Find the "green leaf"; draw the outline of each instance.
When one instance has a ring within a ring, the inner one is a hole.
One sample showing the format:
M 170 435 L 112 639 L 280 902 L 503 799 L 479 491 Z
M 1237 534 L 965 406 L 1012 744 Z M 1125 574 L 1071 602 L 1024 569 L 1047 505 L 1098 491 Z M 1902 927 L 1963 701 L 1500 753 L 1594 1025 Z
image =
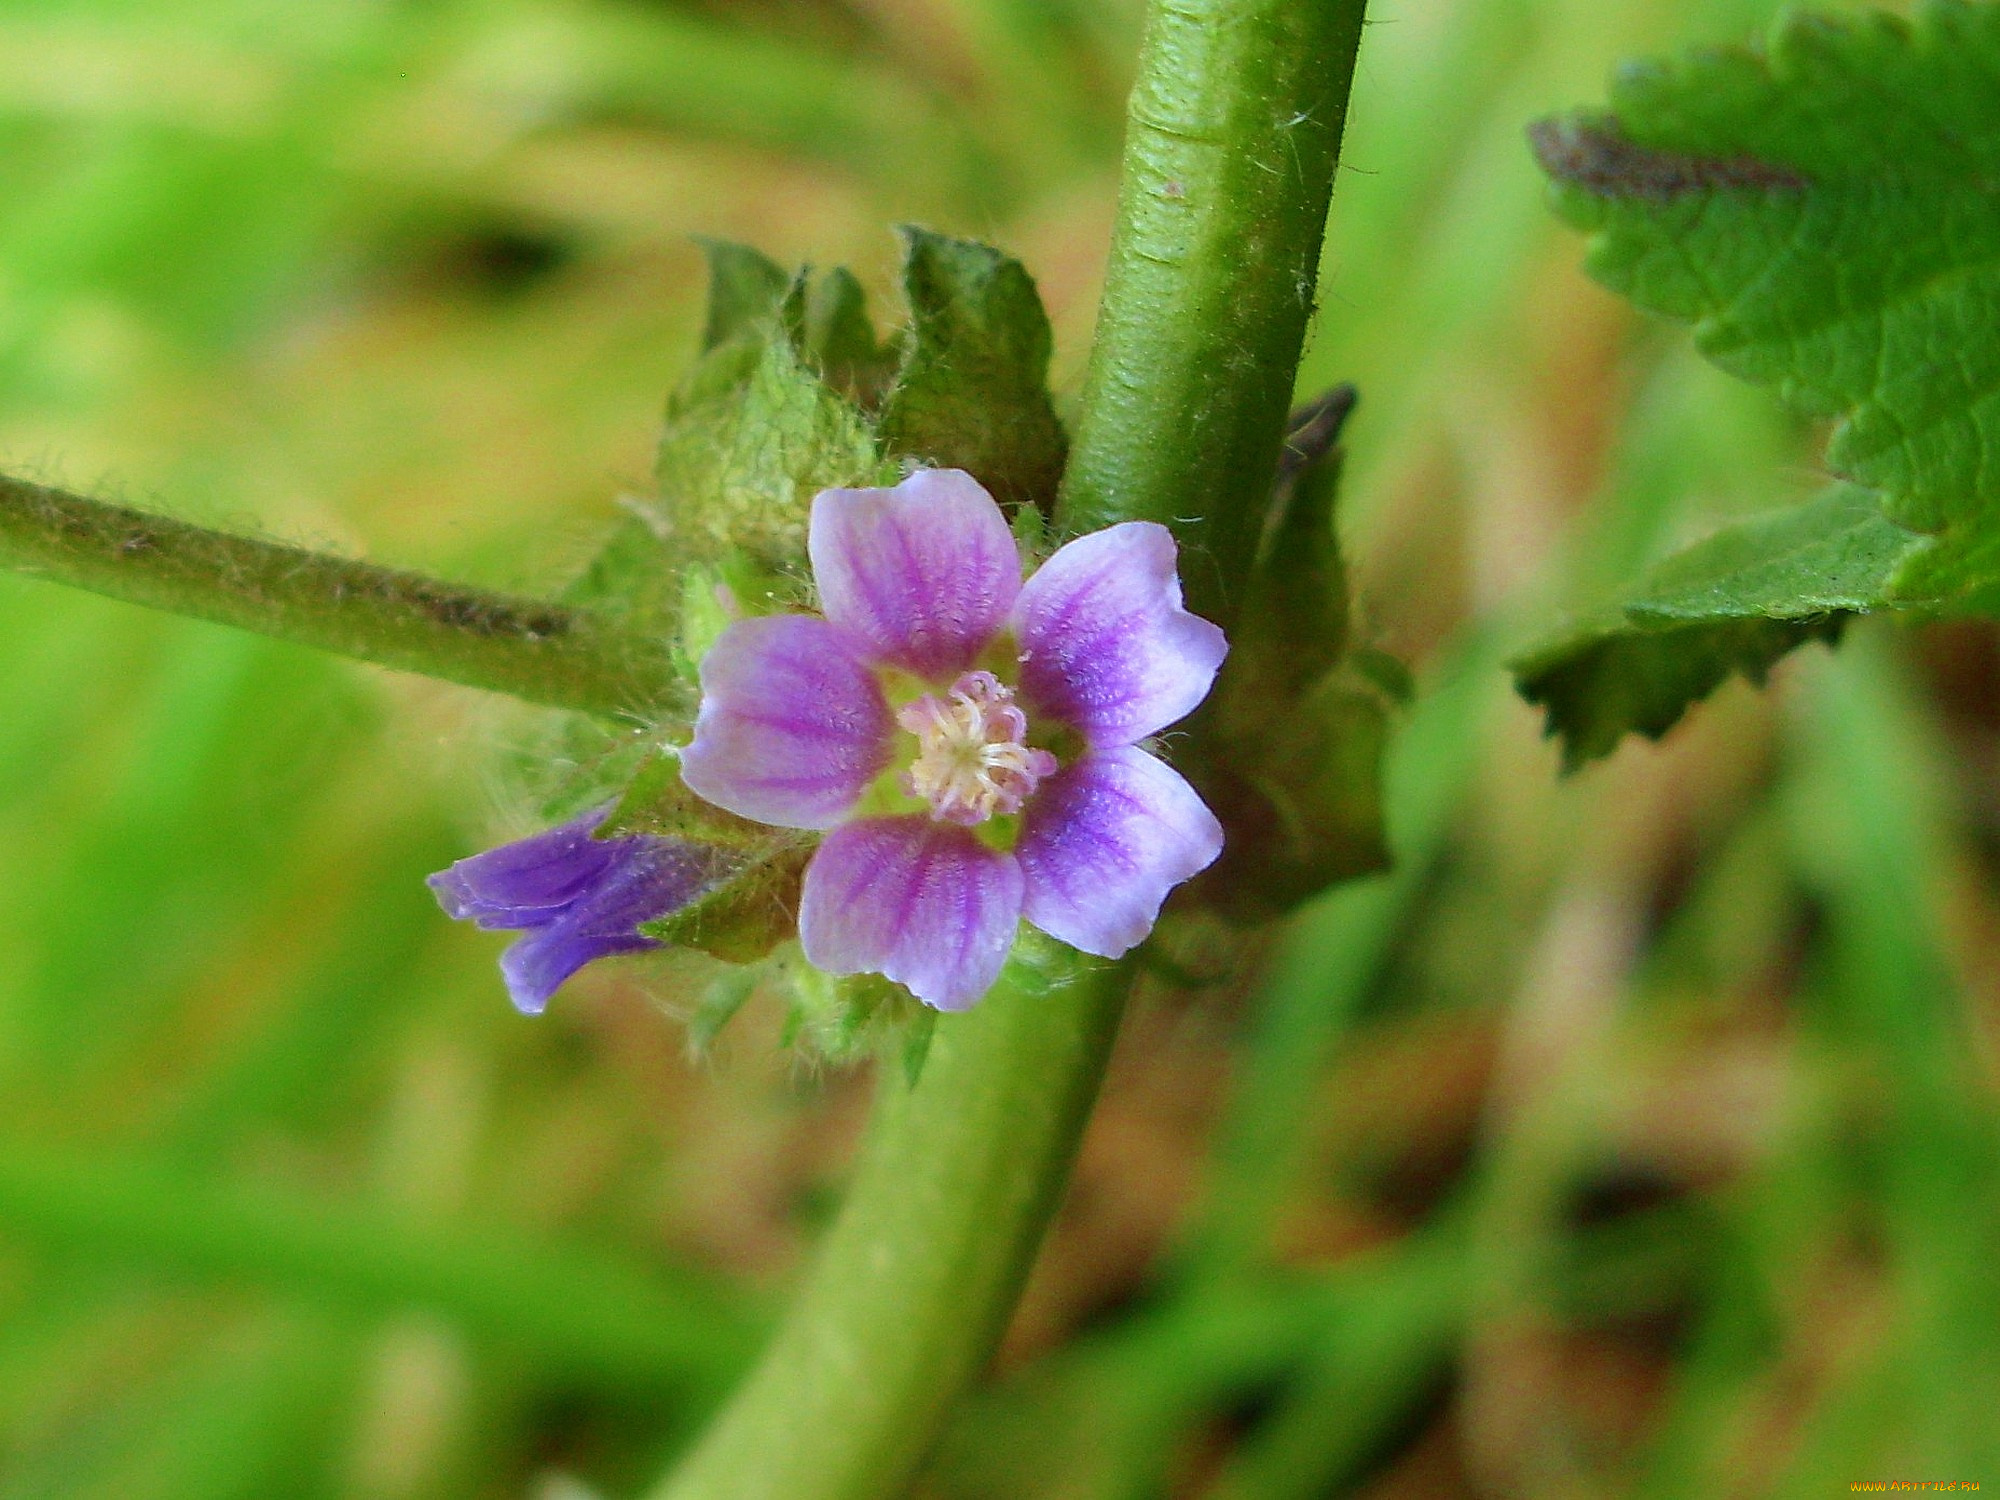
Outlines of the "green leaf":
M 1032 279 L 1018 261 L 990 247 L 905 225 L 904 288 L 912 319 L 907 355 L 881 416 L 887 452 L 971 472 L 1009 508 L 1028 503 L 1050 512 L 1067 454 L 1067 439 L 1050 400 L 1046 384 L 1052 341 L 1049 323 Z
M 1732 669 L 1757 677 L 1789 646 L 1835 633 L 1818 615 L 1889 608 L 1936 614 L 1994 614 L 2000 602 L 2000 356 L 2000 92 L 2000 6 L 1941 0 L 1915 18 L 1790 16 L 1775 28 L 1764 51 L 1704 50 L 1676 64 L 1628 68 L 1614 88 L 1612 111 L 1541 123 L 1530 134 L 1562 213 L 1593 234 L 1590 271 L 1643 308 L 1693 322 L 1696 347 L 1725 370 L 1773 390 L 1798 413 L 1835 420 L 1825 464 L 1854 485 L 1808 505 L 1795 527 L 1761 517 L 1648 578 L 1627 607 L 1530 653 L 1516 668 L 1524 690 L 1547 706 L 1572 763 L 1608 751 L 1625 729 L 1657 734 Z M 1629 668 L 1645 680 L 1621 686 L 1615 674 Z
M 1839 485 L 1810 502 L 1728 528 L 1662 563 L 1644 577 L 1629 600 L 1513 663 L 1522 695 L 1547 707 L 1551 731 L 1561 736 L 1569 769 L 1610 752 L 1627 731 L 1658 738 L 1695 702 L 1736 671 L 1760 686 L 1774 661 L 1808 641 L 1836 642 L 1847 620 L 1876 606 L 1905 560 L 1930 542 L 1884 518 L 1870 491 Z
M 1192 726 L 1183 765 L 1225 827 L 1224 855 L 1190 888 L 1189 897 L 1241 922 L 1281 915 L 1333 883 L 1387 867 L 1381 803 L 1381 761 L 1388 728 L 1380 653 L 1350 652 L 1347 581 L 1334 524 L 1341 461 L 1338 437 L 1357 395 L 1345 385 L 1294 413 L 1273 494 L 1271 511 L 1225 664 L 1209 703 Z
M 1730 526 L 1654 567 L 1625 609 L 1638 621 L 1698 622 L 1735 617 L 1799 618 L 1834 611 L 1862 611 L 1881 596 L 1904 563 L 1931 542 L 1885 517 L 1870 491 L 1840 484 L 1805 503 Z
M 1608 755 L 1628 732 L 1658 739 L 1680 719 L 1691 704 L 1707 696 L 1733 672 L 1761 687 L 1775 661 L 1809 641 L 1837 642 L 1848 615 L 1830 615 L 1798 621 L 1750 617 L 1696 625 L 1632 626 L 1616 619 L 1553 642 L 1512 663 L 1521 695 L 1546 707 L 1548 733 L 1561 737 L 1565 770 L 1574 771 L 1592 759 Z

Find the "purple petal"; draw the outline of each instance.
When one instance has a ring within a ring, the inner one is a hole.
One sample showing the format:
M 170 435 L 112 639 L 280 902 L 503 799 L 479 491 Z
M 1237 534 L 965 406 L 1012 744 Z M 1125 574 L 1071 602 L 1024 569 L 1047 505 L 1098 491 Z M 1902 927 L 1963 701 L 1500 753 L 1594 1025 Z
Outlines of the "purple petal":
M 996 502 L 971 476 L 957 469 L 916 472 L 892 489 L 828 489 L 814 499 L 810 521 L 809 552 L 824 614 L 867 640 L 876 659 L 934 680 L 968 669 L 1005 620 L 1021 588 L 1021 563 L 1011 532 Z
M 830 974 L 880 973 L 905 985 L 920 999 L 943 1011 L 965 1010 L 982 997 L 995 981 L 1011 949 L 1022 907 L 1023 875 L 1014 856 L 989 848 L 966 829 L 915 815 L 859 820 L 837 829 L 825 839 L 806 871 L 800 905 L 800 936 L 807 960 Z
M 1228 648 L 1220 628 L 1182 609 L 1173 535 L 1157 522 L 1127 522 L 1076 539 L 1058 550 L 1024 586 L 1013 614 L 1022 652 L 1021 687 L 1031 715 L 1043 713 L 1071 726 L 1097 748 L 1131 744 L 1187 715 L 1205 696 Z
M 875 675 L 862 661 L 858 640 L 840 627 L 813 617 L 778 615 L 739 621 L 726 629 L 701 663 L 702 700 L 692 742 L 680 759 L 683 783 L 710 802 L 754 821 L 786 827 L 824 829 L 841 821 L 889 760 L 894 724 Z
M 1146 752 L 1130 746 L 1090 752 L 1043 784 L 1028 808 L 1016 853 L 1026 879 L 1024 914 L 1033 926 L 1085 952 L 1115 959 L 1146 938 L 1170 889 L 1207 867 L 1220 853 L 1224 839 L 1220 824 L 1190 785 L 1172 769 Z
M 657 948 L 662 944 L 635 931 L 615 937 L 581 938 L 556 926 L 523 937 L 507 948 L 500 958 L 501 973 L 514 1006 L 525 1015 L 540 1015 L 561 985 L 583 967 L 600 958 Z
M 712 852 L 697 844 L 648 835 L 600 841 L 614 856 L 604 875 L 544 926 L 515 942 L 502 956 L 500 966 L 514 1004 L 525 1013 L 538 1014 L 562 983 L 585 965 L 599 958 L 659 947 L 659 942 L 638 932 L 638 927 L 684 906 L 708 889 L 718 873 Z
M 707 890 L 721 872 L 715 852 L 701 844 L 647 835 L 595 839 L 591 835 L 609 813 L 608 805 L 549 830 L 464 859 L 428 879 L 446 913 L 488 929 L 528 930 L 502 956 L 501 969 L 515 1005 L 527 1014 L 539 1013 L 566 978 L 596 958 L 660 946 L 637 927 L 680 908 Z
M 617 857 L 614 844 L 590 836 L 611 810 L 608 805 L 540 833 L 465 858 L 426 879 L 446 913 L 454 919 L 471 920 L 484 929 L 515 929 L 538 926 L 604 873 Z

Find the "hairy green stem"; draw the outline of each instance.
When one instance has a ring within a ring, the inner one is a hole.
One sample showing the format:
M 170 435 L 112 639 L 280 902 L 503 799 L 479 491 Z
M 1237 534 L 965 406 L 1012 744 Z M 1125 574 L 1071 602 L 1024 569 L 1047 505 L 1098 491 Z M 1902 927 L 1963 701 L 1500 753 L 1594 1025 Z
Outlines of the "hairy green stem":
M 1192 607 L 1228 624 L 1233 592 L 1256 547 L 1315 291 L 1324 230 L 1366 0 L 1157 0 L 1151 9 L 1130 109 L 1120 207 L 1084 398 L 1085 419 L 1066 476 L 1060 519 L 1069 531 L 1085 531 L 1130 518 L 1173 524 L 1188 551 L 1182 567 Z
M 612 715 L 644 713 L 669 672 L 665 643 L 629 634 L 596 615 L 547 602 L 515 598 L 250 537 L 232 535 L 0 475 L 0 566 L 130 602 L 238 627 L 385 666 L 512 695 L 541 704 Z
M 1217 613 L 1251 554 L 1263 518 L 1308 316 L 1363 0 L 1155 0 L 1131 108 L 1120 216 L 1086 398 L 1060 514 L 1073 531 L 1147 517 L 1172 522 L 1192 547 L 1194 603 Z M 773 1347 L 658 1500 L 880 1500 L 904 1493 L 946 1417 L 996 1343 L 1071 1162 L 1128 988 L 1130 969 L 1081 967 L 1073 981 L 1036 993 L 1016 968 L 972 1013 L 940 1020 L 930 1058 L 915 1089 L 885 1075 L 868 1142 L 842 1212 Z

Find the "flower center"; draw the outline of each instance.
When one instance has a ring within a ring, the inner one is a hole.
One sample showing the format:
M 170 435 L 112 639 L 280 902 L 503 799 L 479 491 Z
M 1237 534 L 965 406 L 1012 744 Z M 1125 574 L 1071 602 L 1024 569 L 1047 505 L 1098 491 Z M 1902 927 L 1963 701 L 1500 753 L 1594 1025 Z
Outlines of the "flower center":
M 988 671 L 971 671 L 960 676 L 944 694 L 928 693 L 904 705 L 897 715 L 899 725 L 918 737 L 919 752 L 901 781 L 904 791 L 927 802 L 935 819 L 970 826 L 996 816 L 1017 813 L 1041 779 L 1056 771 L 1059 762 L 1048 751 L 1026 745 L 1027 717 L 1013 702 L 1013 692 Z

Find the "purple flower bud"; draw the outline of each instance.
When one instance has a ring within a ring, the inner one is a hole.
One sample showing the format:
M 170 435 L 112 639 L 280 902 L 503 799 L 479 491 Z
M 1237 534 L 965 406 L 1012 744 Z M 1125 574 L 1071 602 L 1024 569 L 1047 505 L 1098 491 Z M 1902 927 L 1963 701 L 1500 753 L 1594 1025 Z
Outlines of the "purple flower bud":
M 563 982 L 593 959 L 661 946 L 636 929 L 689 903 L 712 884 L 715 873 L 711 854 L 700 845 L 646 834 L 597 839 L 591 835 L 611 811 L 607 806 L 545 831 L 461 860 L 427 879 L 447 915 L 492 930 L 518 930 L 527 933 L 504 952 L 500 967 L 514 1004 L 524 1013 L 539 1014 Z
M 882 972 L 941 1010 L 975 1004 L 1001 971 L 1021 918 L 1082 951 L 1115 958 L 1146 938 L 1170 889 L 1210 865 L 1222 848 L 1222 828 L 1189 784 L 1138 744 L 1191 712 L 1206 695 L 1227 650 L 1221 630 L 1183 609 L 1172 534 L 1155 523 L 1125 523 L 1069 542 L 1028 579 L 1001 509 L 971 475 L 945 469 L 918 473 L 891 489 L 826 490 L 813 501 L 808 547 L 825 618 L 781 615 L 742 620 L 725 630 L 701 665 L 702 705 L 681 769 L 685 785 L 719 807 L 769 825 L 829 831 L 805 873 L 798 921 L 806 958 L 828 973 Z

